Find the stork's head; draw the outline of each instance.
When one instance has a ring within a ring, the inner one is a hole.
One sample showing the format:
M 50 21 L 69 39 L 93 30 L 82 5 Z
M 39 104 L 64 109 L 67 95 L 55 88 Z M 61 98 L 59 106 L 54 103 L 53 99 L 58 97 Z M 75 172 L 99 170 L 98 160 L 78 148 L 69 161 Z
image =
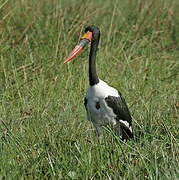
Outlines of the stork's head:
M 85 33 L 81 38 L 79 42 L 72 51 L 69 55 L 64 61 L 64 63 L 65 63 L 71 60 L 85 48 L 89 42 L 99 41 L 100 33 L 99 28 L 93 25 L 92 26 L 88 26 L 85 30 Z

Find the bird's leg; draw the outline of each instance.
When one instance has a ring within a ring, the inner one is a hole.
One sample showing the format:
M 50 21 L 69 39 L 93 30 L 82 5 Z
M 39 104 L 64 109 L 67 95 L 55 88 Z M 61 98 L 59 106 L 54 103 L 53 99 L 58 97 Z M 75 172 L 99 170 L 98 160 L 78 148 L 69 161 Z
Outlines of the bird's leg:
M 96 124 L 94 124 L 94 126 L 96 129 L 98 136 L 101 137 L 103 133 L 102 130 L 101 126 Z
M 100 145 L 102 142 L 103 137 L 102 139 L 103 135 L 102 127 L 98 125 L 95 125 L 96 130 L 98 135 L 98 138 Z
M 101 126 L 94 123 L 93 124 L 94 126 L 98 135 L 98 139 L 100 144 L 102 143 L 102 136 L 103 134 Z

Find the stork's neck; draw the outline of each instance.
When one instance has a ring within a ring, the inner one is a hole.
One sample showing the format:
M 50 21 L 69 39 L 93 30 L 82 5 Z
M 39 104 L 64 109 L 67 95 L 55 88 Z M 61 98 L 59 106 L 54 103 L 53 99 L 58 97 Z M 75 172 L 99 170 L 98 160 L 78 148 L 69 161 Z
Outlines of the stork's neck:
M 96 71 L 96 54 L 98 45 L 99 39 L 95 41 L 92 41 L 90 50 L 89 61 L 89 80 L 90 86 L 92 86 L 98 83 L 99 83 L 99 79 Z

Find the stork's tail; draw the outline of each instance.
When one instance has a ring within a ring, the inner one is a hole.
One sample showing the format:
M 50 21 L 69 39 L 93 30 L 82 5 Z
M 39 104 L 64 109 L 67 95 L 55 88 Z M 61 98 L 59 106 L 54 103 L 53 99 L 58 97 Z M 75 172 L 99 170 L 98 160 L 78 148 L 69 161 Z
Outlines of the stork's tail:
M 134 138 L 132 127 L 132 125 L 127 124 L 129 123 L 124 123 L 124 121 L 122 120 L 120 120 L 120 136 L 122 141 L 126 141 L 131 138 Z

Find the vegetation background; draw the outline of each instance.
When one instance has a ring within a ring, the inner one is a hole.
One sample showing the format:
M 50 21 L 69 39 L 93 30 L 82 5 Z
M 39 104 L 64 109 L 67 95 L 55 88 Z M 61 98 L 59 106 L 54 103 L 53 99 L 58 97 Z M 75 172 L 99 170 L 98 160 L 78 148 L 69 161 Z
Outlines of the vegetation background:
M 138 180 L 167 179 L 179 179 L 178 152 L 179 127 L 178 118 L 179 100 L 178 96 L 179 48 L 179 0 L 97 0 L 37 0 L 0 0 L 0 179 L 134 179 Z M 63 64 L 63 60 L 77 43 L 85 27 L 92 24 L 99 26 L 101 33 L 101 39 L 97 59 L 97 68 L 100 78 L 121 91 L 127 102 L 133 117 L 135 140 L 124 143 L 109 130 L 105 129 L 103 141 L 99 143 L 93 127 L 90 122 L 86 120 L 85 110 L 83 106 L 83 99 L 88 87 L 88 60 L 89 48 L 85 49 L 76 59 L 67 64 Z

